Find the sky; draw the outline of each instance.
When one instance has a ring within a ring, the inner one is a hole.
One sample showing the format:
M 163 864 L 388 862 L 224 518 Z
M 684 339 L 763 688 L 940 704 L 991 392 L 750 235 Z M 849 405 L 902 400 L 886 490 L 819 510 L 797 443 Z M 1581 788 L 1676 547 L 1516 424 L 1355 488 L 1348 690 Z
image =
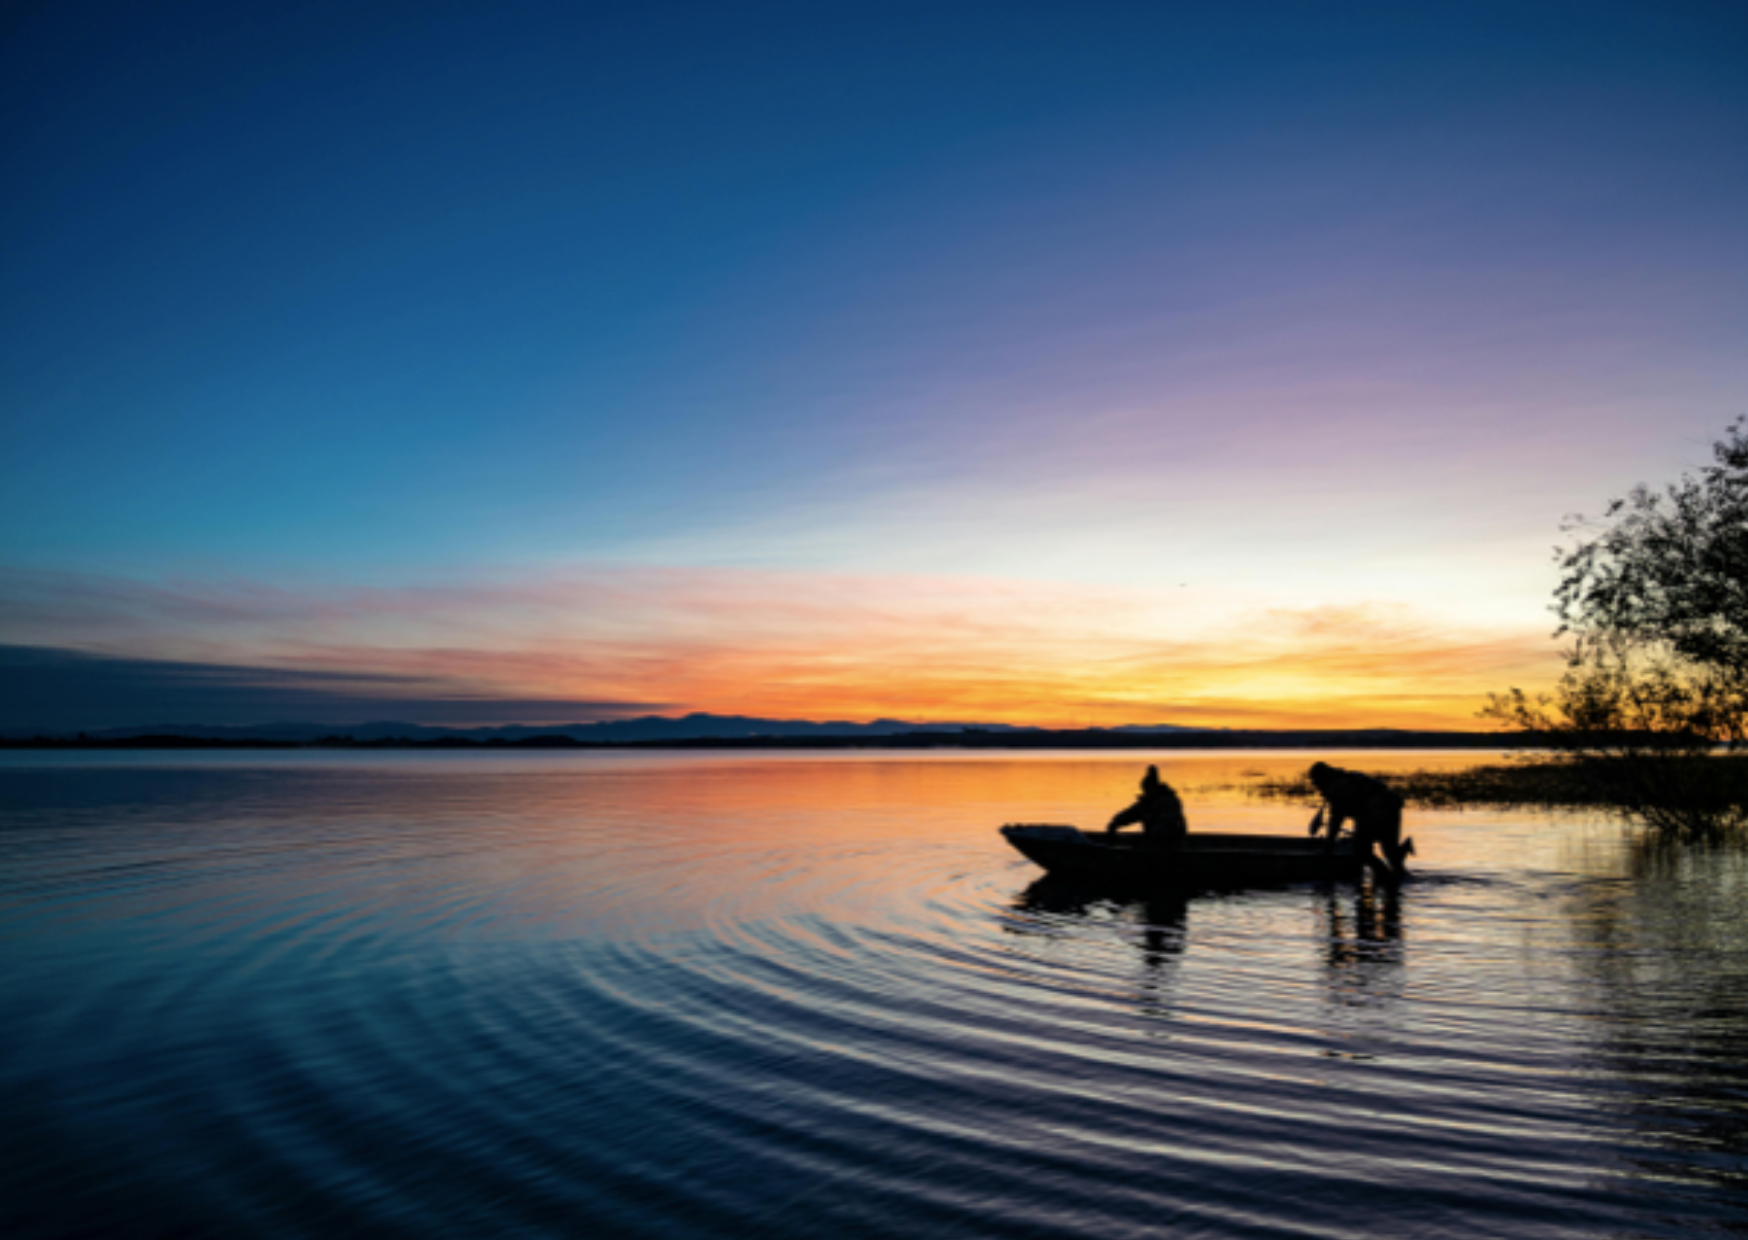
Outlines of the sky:
M 0 32 L 0 689 L 0 728 L 371 719 L 542 724 L 697 711 L 778 717 L 1106 725 L 1474 727 L 1488 692 L 1549 684 L 1561 667 L 1549 606 L 1564 518 L 1695 466 L 1748 401 L 1748 13 L 1740 3 L 1182 4 L 183 4 L 9 5 Z

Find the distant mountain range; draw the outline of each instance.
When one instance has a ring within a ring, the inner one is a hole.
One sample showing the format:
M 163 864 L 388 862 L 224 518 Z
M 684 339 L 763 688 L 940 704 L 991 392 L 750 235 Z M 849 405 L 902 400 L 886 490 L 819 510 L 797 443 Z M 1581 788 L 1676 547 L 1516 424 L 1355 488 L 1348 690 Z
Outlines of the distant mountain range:
M 117 740 L 141 736 L 164 735 L 219 741 L 311 742 L 336 736 L 365 741 L 397 739 L 428 741 L 447 739 L 482 741 L 516 741 L 534 737 L 563 736 L 575 741 L 609 743 L 769 738 L 880 737 L 922 733 L 1034 734 L 1052 731 L 1044 728 L 991 723 L 917 723 L 885 718 L 869 722 L 784 720 L 694 713 L 679 717 L 649 716 L 602 722 L 542 726 L 514 725 L 473 728 L 438 727 L 391 721 L 350 724 L 283 722 L 249 726 L 210 726 L 176 723 L 87 730 L 81 734 L 95 740 Z M 1102 730 L 1122 734 L 1185 733 L 1219 731 L 1166 724 L 1121 726 Z M 22 738 L 35 733 L 14 728 L 0 735 Z M 42 735 L 71 736 L 70 732 L 54 731 Z

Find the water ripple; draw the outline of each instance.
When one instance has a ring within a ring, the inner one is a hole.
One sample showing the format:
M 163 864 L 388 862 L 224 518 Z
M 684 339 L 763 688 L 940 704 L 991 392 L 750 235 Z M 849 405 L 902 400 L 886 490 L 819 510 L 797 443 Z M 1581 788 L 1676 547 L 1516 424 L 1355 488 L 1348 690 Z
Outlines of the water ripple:
M 16 1235 L 1042 1236 L 1663 1235 L 1738 1230 L 1748 1199 L 1748 1081 L 1728 1048 L 1748 1026 L 1739 993 L 1693 976 L 1748 977 L 1740 912 L 1692 874 L 1648 878 L 1562 866 L 1557 851 L 1509 873 L 1491 860 L 1521 826 L 1509 820 L 1396 895 L 1349 887 L 1130 901 L 1043 884 L 951 795 L 951 772 L 886 763 L 884 801 L 816 828 L 825 793 L 794 790 L 792 768 L 749 782 L 741 767 L 694 765 L 684 806 L 662 800 L 672 782 L 579 764 L 504 775 L 426 767 L 417 781 L 393 765 L 231 782 L 184 800 L 114 775 L 109 817 L 95 791 L 48 797 L 1 833 L 0 928 L 10 1020 L 0 1038 L 0 1087 L 12 1118 L 0 1224 Z M 1711 920 L 1705 928 L 1670 913 L 1679 898 Z M 700 780 L 723 794 L 710 813 L 695 798 Z M 1046 803 L 1069 796 L 1028 768 Z M 963 792 L 984 799 L 985 770 Z

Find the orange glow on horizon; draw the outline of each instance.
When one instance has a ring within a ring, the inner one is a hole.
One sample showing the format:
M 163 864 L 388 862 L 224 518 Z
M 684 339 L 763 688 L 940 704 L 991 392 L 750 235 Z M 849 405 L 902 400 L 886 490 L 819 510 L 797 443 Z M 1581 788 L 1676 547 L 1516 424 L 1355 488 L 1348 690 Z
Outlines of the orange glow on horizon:
M 644 642 L 556 639 L 531 649 L 305 650 L 320 664 L 466 678 L 484 696 L 544 697 L 558 701 L 587 696 L 674 703 L 665 713 L 702 713 L 813 720 L 1007 723 L 1066 728 L 1151 724 L 1245 728 L 1387 727 L 1473 730 L 1488 692 L 1549 683 L 1559 672 L 1559 656 L 1543 633 L 1446 635 L 1358 608 L 1341 618 L 1273 617 L 1223 635 L 1151 641 L 1134 634 L 1066 631 L 1019 622 L 1008 626 L 878 623 L 873 631 L 817 635 L 725 633 L 724 638 L 658 636 Z M 560 714 L 541 722 L 570 722 Z
M 1390 602 L 1282 607 L 1277 599 L 1062 583 L 714 569 L 597 568 L 563 577 L 476 581 L 431 588 L 369 587 L 295 593 L 228 582 L 216 586 L 130 587 L 126 606 L 87 620 L 69 603 L 54 617 L 53 641 L 74 637 L 88 650 L 150 651 L 153 657 L 339 675 L 406 693 L 481 703 L 481 722 L 504 722 L 503 702 L 516 702 L 530 725 L 576 723 L 631 714 L 711 714 L 811 720 L 1000 723 L 1066 728 L 1150 723 L 1211 727 L 1481 729 L 1477 714 L 1489 692 L 1549 685 L 1562 665 L 1542 619 Z M 576 703 L 605 703 L 609 710 L 580 715 Z

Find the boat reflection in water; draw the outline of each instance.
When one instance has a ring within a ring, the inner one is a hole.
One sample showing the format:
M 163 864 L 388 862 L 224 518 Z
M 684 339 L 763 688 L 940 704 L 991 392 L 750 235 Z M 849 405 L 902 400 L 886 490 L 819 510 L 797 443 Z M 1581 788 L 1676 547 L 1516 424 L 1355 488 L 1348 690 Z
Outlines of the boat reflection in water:
M 1171 1013 L 1171 992 L 1177 964 L 1187 946 L 1190 897 L 1180 890 L 1156 891 L 1144 897 L 1116 900 L 1097 886 L 1048 876 L 1035 881 L 1015 897 L 1011 908 L 1023 917 L 1006 921 L 1005 928 L 1016 934 L 1049 934 L 1044 927 L 1080 924 L 1106 924 L 1137 949 L 1144 970 L 1136 980 L 1138 1009 L 1145 1015 L 1163 1017 Z
M 1014 934 L 1070 942 L 1086 932 L 1101 932 L 1133 947 L 1143 968 L 1142 976 L 1149 1002 L 1157 1000 L 1191 943 L 1190 919 L 1196 903 L 1233 899 L 1234 893 L 1202 893 L 1199 897 L 1170 886 L 1142 893 L 1046 875 L 1016 894 L 1010 907 L 1020 917 L 1004 919 L 1004 928 Z M 1334 884 L 1299 892 L 1310 915 L 1304 924 L 1305 944 L 1322 955 L 1329 1001 L 1346 1006 L 1372 1006 L 1402 999 L 1405 958 L 1401 890 L 1388 884 Z

